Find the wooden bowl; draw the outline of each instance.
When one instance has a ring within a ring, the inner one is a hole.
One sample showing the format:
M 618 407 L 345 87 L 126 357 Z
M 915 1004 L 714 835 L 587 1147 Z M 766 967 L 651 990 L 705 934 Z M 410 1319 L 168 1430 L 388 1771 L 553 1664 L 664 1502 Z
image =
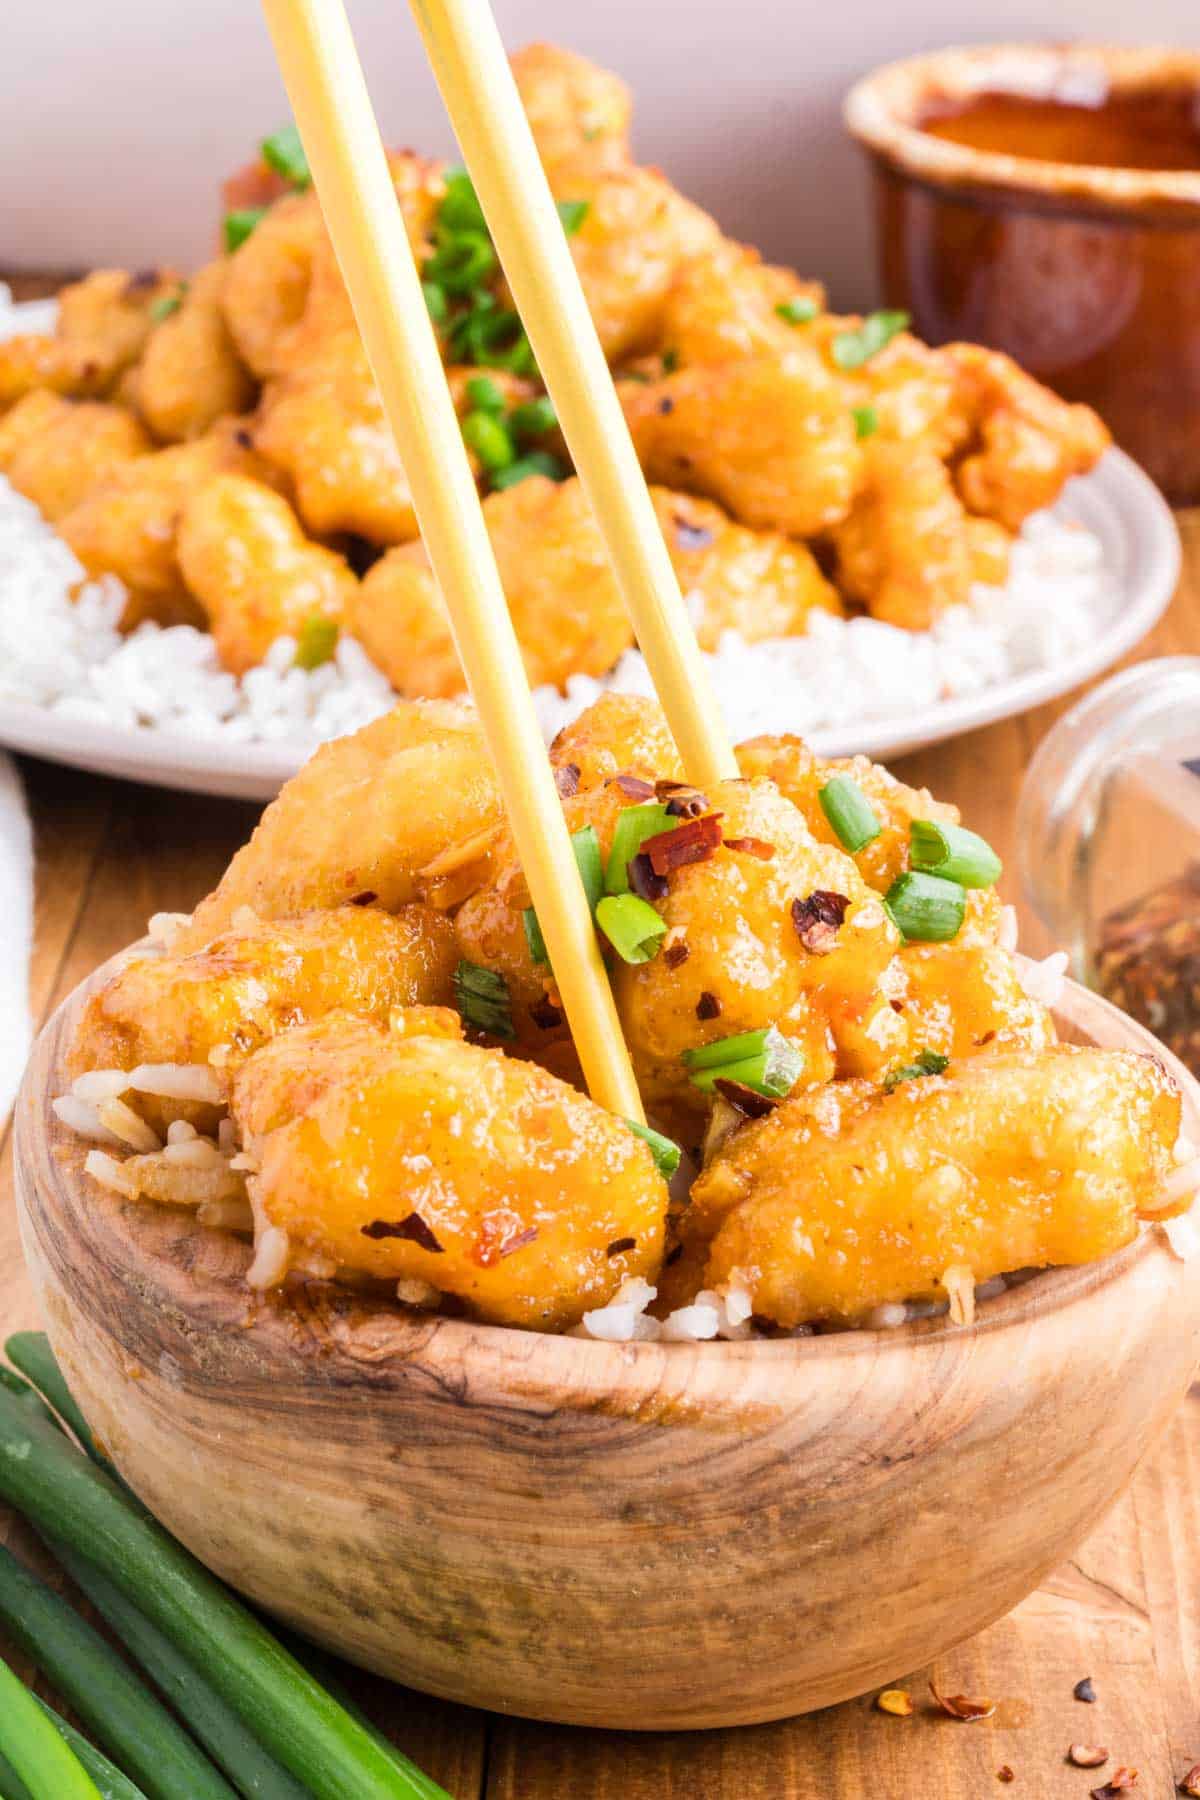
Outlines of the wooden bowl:
M 125 1477 L 177 1537 L 250 1599 L 351 1660 L 437 1694 L 494 1710 L 622 1729 L 714 1727 L 786 1716 L 858 1695 L 924 1663 L 1004 1614 L 1077 1544 L 1114 1499 L 1182 1396 L 1200 1356 L 1200 1262 L 1177 1260 L 1157 1228 L 1102 1264 L 1045 1274 L 987 1304 L 973 1328 L 938 1322 L 801 1340 L 722 1344 L 607 1344 L 421 1317 L 314 1285 L 288 1301 L 255 1301 L 242 1284 L 248 1249 L 175 1210 L 127 1203 L 82 1175 L 83 1145 L 58 1125 L 48 1101 L 65 1088 L 64 1053 L 85 989 L 42 1032 L 17 1109 L 16 1161 L 23 1240 L 53 1345 L 84 1411 Z M 1185 1090 L 1185 1130 L 1200 1142 L 1200 1091 L 1143 1030 L 1095 996 L 1072 987 L 1059 1019 L 1066 1036 L 1161 1054 Z
M 856 85 L 846 101 L 846 125 L 871 157 L 881 277 L 888 304 L 911 311 L 919 334 L 934 345 L 963 338 L 1003 350 L 1066 397 L 1093 404 L 1125 447 L 1176 504 L 1200 500 L 1200 188 L 1200 168 L 1189 156 L 1200 143 L 1194 124 L 1200 89 L 1200 55 L 1191 51 L 1079 44 L 1001 44 L 940 51 L 883 67 Z M 948 121 L 986 99 L 991 116 L 968 127 Z

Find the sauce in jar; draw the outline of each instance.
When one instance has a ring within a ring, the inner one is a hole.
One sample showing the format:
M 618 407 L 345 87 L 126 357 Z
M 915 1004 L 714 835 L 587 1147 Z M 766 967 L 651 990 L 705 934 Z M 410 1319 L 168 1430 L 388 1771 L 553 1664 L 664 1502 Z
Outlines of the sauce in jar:
M 920 129 L 930 135 L 982 151 L 1079 166 L 1171 171 L 1200 171 L 1200 91 L 1190 85 L 1141 91 L 1103 91 L 1094 100 L 983 90 L 962 101 L 934 101 L 918 121 Z

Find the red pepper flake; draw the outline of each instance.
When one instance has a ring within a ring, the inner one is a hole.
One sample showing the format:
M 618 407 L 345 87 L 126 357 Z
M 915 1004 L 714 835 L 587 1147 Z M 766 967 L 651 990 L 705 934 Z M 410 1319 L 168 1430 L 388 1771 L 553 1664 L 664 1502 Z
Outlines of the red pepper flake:
M 779 1103 L 778 1099 L 764 1095 L 746 1085 L 726 1077 L 716 1077 L 713 1089 L 745 1116 L 749 1118 L 761 1118 L 772 1112 Z
M 1001 1766 L 996 1772 L 997 1778 L 1001 1783 L 1010 1784 L 1015 1780 L 1015 1774 L 1011 1766 L 1006 1764 Z
M 665 810 L 669 816 L 690 819 L 696 818 L 709 811 L 710 803 L 706 795 L 696 789 L 684 787 L 680 784 L 669 784 L 675 790 L 668 795 L 662 792 L 663 784 L 659 783 L 657 790 L 659 800 L 665 802 Z
M 767 841 L 754 837 L 739 837 L 724 839 L 724 847 L 733 852 L 750 855 L 764 861 L 771 860 L 775 853 L 775 846 Z
M 571 797 L 578 792 L 581 775 L 580 767 L 572 762 L 555 767 L 554 773 L 555 785 L 561 798 Z
M 674 400 L 669 396 L 662 396 L 657 403 L 657 409 L 660 415 L 670 415 L 674 409 Z
M 1200 1796 L 1200 1762 L 1194 1766 L 1183 1776 L 1178 1784 L 1178 1792 L 1186 1796 L 1195 1797 Z
M 843 922 L 850 903 L 848 896 L 826 890 L 815 890 L 806 897 L 794 899 L 791 909 L 793 922 L 803 947 L 814 955 L 826 955 L 836 948 L 837 934 Z
M 537 1225 L 531 1225 L 518 1234 L 504 1239 L 499 1248 L 499 1256 L 502 1260 L 536 1241 L 538 1235 L 538 1229 Z
M 680 967 L 688 958 L 690 954 L 690 948 L 686 940 L 680 939 L 672 943 L 666 944 L 662 952 L 662 959 L 666 967 L 673 969 Z
M 648 851 L 642 850 L 628 863 L 628 878 L 631 891 L 644 900 L 651 902 L 665 898 L 669 891 L 669 884 L 666 878 L 655 873 L 652 867 Z
M 562 1024 L 564 1015 L 548 996 L 544 995 L 529 1006 L 530 1018 L 539 1029 L 546 1030 L 553 1029 Z
M 1079 1681 L 1073 1689 L 1074 1698 L 1078 1701 L 1090 1704 L 1095 1703 L 1097 1697 L 1092 1680 L 1089 1676 Z
M 679 868 L 711 859 L 722 841 L 721 813 L 710 813 L 650 839 L 644 852 L 655 875 L 662 877 Z
M 663 1267 L 671 1267 L 679 1260 L 683 1253 L 683 1247 L 682 1243 L 677 1243 L 665 1254 Z
M 612 1241 L 607 1247 L 606 1254 L 608 1258 L 613 1258 L 635 1248 L 637 1241 L 636 1236 L 625 1236 Z
M 251 450 L 254 446 L 254 441 L 251 432 L 244 428 L 239 428 L 233 433 L 235 443 L 242 449 Z
M 709 1021 L 717 1018 L 721 1015 L 722 1007 L 720 999 L 709 991 L 703 991 L 698 998 L 695 1009 L 697 1018 L 702 1021 Z
M 614 784 L 629 799 L 640 802 L 652 800 L 655 795 L 655 788 L 652 782 L 627 773 L 621 773 L 614 778 Z
M 521 1228 L 519 1219 L 510 1211 L 503 1210 L 483 1216 L 473 1252 L 474 1259 L 479 1266 L 488 1268 L 536 1240 L 538 1233 L 537 1225 Z
M 1067 1751 L 1067 1760 L 1074 1766 L 1082 1768 L 1097 1768 L 1107 1762 L 1110 1753 L 1104 1747 L 1081 1744 L 1072 1744 Z
M 963 1722 L 972 1722 L 992 1716 L 996 1710 L 996 1703 L 990 1700 L 974 1700 L 962 1695 L 945 1696 L 941 1693 L 931 1679 L 929 1685 L 931 1694 L 939 1707 L 950 1717 Z
M 378 894 L 370 890 L 364 890 L 351 899 L 350 904 L 359 907 L 365 907 L 373 904 L 378 898 Z
M 401 1220 L 393 1222 L 380 1219 L 375 1220 L 361 1227 L 361 1234 L 374 1240 L 395 1239 L 411 1241 L 433 1254 L 443 1254 L 443 1248 L 432 1230 L 415 1210 Z

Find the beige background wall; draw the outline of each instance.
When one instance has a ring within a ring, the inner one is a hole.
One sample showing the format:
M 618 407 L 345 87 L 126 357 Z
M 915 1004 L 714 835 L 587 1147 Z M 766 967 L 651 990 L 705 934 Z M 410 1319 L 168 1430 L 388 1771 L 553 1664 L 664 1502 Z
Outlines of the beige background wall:
M 638 154 L 665 167 L 685 190 L 717 213 L 726 229 L 829 279 L 836 297 L 848 302 L 871 293 L 870 226 L 861 171 L 839 128 L 839 98 L 855 76 L 882 60 L 943 43 L 1005 36 L 1142 38 L 1194 44 L 1200 36 L 1195 0 L 1064 0 L 1053 6 L 1025 0 L 715 0 L 496 0 L 502 30 L 512 46 L 536 37 L 553 37 L 620 69 L 638 91 Z M 11 0 L 0 11 L 0 264 L 29 267 L 200 260 L 213 240 L 216 181 L 287 113 L 256 0 Z M 403 0 L 351 0 L 351 10 L 386 134 L 391 142 L 448 152 L 449 136 Z

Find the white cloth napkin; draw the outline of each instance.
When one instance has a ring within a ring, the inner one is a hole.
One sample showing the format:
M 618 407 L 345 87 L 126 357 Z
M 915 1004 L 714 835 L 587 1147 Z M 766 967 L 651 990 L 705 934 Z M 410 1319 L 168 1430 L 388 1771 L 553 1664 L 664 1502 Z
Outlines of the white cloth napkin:
M 29 966 L 32 942 L 34 862 L 32 832 L 21 781 L 12 759 L 0 753 L 0 1122 L 8 1112 L 27 1061 L 32 1034 L 29 1000 Z

